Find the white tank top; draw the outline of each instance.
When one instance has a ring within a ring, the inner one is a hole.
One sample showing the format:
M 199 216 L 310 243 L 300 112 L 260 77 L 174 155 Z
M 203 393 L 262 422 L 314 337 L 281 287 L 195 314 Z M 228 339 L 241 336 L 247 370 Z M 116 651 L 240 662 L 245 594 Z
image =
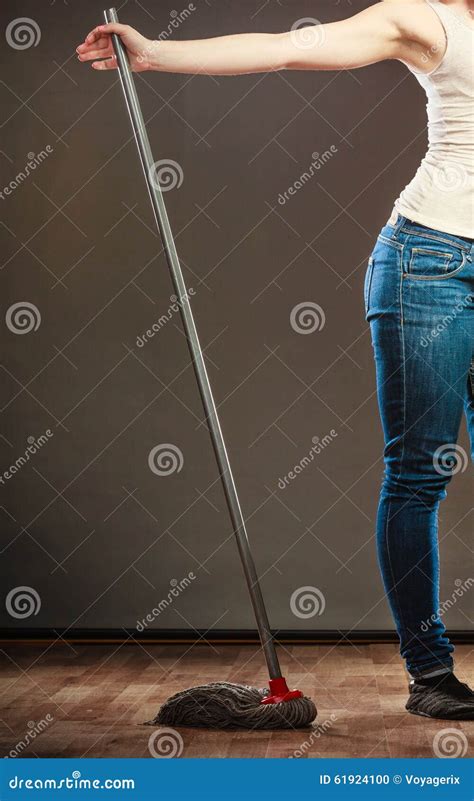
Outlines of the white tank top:
M 412 181 L 408 184 L 395 203 L 396 210 L 402 215 L 425 226 L 463 237 L 474 238 L 474 29 L 469 22 L 440 2 L 433 0 L 427 0 L 430 6 L 440 19 L 445 31 L 447 46 L 442 62 L 432 72 L 423 74 L 410 69 L 426 92 L 427 97 L 428 133 L 428 150 Z

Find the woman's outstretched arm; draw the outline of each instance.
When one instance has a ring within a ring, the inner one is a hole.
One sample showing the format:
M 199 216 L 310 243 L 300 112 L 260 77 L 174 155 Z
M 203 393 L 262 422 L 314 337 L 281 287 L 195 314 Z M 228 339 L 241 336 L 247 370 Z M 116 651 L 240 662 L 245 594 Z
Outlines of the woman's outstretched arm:
M 91 67 L 100 70 L 116 68 L 110 34 L 117 33 L 127 49 L 133 71 L 154 70 L 168 72 L 196 74 L 234 75 L 287 69 L 304 70 L 338 70 L 359 67 L 387 59 L 402 59 L 417 66 L 423 50 L 430 46 L 434 35 L 439 37 L 439 24 L 430 9 L 426 18 L 426 4 L 409 3 L 403 4 L 384 2 L 375 5 L 343 21 L 306 27 L 279 34 L 242 34 L 190 41 L 149 40 L 129 26 L 116 23 L 101 25 L 94 29 L 77 49 L 79 60 L 92 62 Z

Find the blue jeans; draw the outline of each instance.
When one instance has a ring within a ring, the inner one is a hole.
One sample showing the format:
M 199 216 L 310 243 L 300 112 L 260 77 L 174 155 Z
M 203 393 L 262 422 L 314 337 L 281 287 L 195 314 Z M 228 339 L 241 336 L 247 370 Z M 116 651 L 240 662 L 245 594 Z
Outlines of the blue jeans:
M 453 474 L 467 468 L 468 454 L 456 443 L 463 411 L 466 415 L 472 451 L 474 447 L 474 241 L 427 228 L 398 215 L 397 221 L 383 228 L 369 260 L 364 289 L 366 318 L 370 323 L 376 365 L 377 391 L 385 444 L 384 455 L 385 469 L 377 516 L 377 551 L 385 588 L 400 639 L 400 650 L 410 673 L 415 676 L 440 668 L 452 668 L 452 647 L 439 612 L 439 560 L 437 526 L 439 501 L 446 496 L 446 487 Z

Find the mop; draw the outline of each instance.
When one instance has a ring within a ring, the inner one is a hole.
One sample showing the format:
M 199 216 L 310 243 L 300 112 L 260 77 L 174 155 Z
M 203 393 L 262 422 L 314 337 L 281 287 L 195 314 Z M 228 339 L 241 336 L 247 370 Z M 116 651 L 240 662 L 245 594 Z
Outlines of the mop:
M 205 413 L 244 572 L 254 612 L 260 640 L 269 674 L 269 688 L 259 689 L 240 684 L 218 682 L 186 689 L 169 698 L 162 706 L 152 724 L 217 728 L 281 729 L 308 726 L 316 717 L 317 711 L 313 701 L 298 690 L 290 690 L 282 674 L 248 538 L 245 524 L 195 324 L 188 296 L 159 183 L 154 179 L 154 161 L 126 50 L 118 35 L 111 34 L 121 83 L 149 193 L 158 230 L 160 234 L 175 293 L 180 300 L 180 312 Z M 118 22 L 117 11 L 113 8 L 103 11 L 106 24 Z

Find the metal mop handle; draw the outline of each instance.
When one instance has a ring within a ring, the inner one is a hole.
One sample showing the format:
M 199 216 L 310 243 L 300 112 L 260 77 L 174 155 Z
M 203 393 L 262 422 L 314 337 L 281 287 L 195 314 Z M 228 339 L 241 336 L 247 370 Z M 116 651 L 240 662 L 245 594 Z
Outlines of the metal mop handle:
M 116 57 L 121 82 L 151 200 L 156 221 L 162 240 L 175 291 L 180 301 L 180 311 L 203 404 L 209 424 L 210 432 L 223 486 L 254 611 L 259 635 L 271 679 L 281 678 L 281 671 L 253 558 L 251 553 L 244 520 L 208 376 L 186 288 L 161 191 L 152 179 L 154 172 L 154 161 L 137 93 L 125 48 L 119 36 L 112 33 L 112 42 Z M 114 7 L 104 11 L 105 23 L 118 22 L 118 16 Z

